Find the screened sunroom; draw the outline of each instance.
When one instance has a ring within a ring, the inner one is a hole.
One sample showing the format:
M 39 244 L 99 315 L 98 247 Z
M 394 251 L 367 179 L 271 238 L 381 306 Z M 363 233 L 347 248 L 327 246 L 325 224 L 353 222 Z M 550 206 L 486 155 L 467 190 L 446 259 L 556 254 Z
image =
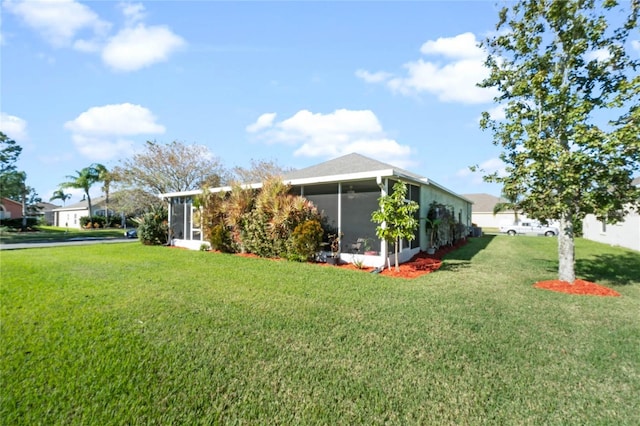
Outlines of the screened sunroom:
M 400 242 L 399 259 L 402 263 L 427 247 L 428 241 L 425 219 L 429 204 L 434 201 L 445 203 L 458 213 L 459 221 L 467 226 L 471 226 L 471 203 L 462 197 L 432 182 L 411 173 L 357 154 L 350 154 L 321 164 L 289 173 L 283 180 L 291 186 L 291 193 L 305 197 L 315 205 L 330 229 L 340 237 L 340 257 L 343 262 L 359 261 L 365 265 L 377 267 L 386 264 L 395 248 L 376 237 L 376 224 L 371 219 L 372 213 L 379 208 L 379 197 L 392 192 L 394 183 L 401 180 L 407 185 L 407 200 L 415 201 L 421 207 L 415 214 L 420 224 L 413 240 Z M 204 244 L 209 244 L 204 239 L 199 209 L 194 206 L 194 199 L 202 191 L 190 191 L 181 193 L 161 194 L 169 206 L 169 223 L 172 245 L 194 249 L 198 249 Z M 229 187 L 211 189 L 215 192 L 230 191 Z M 247 186 L 259 190 L 260 184 Z M 328 252 L 331 248 L 324 246 L 323 251 Z

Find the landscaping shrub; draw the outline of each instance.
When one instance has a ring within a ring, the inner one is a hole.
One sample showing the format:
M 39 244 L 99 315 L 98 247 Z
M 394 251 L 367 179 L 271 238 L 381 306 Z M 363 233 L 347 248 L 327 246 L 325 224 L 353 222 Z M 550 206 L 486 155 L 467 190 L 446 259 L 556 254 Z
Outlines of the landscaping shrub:
M 95 215 L 90 217 L 88 216 L 84 216 L 79 219 L 81 227 L 87 229 L 98 228 L 105 227 L 105 223 L 106 221 L 104 216 L 97 216 Z
M 311 219 L 297 225 L 290 237 L 287 245 L 288 251 L 287 258 L 291 260 L 300 261 L 306 261 L 313 260 L 317 252 L 319 251 L 324 231 L 319 221 L 314 219 Z
M 281 238 L 277 238 L 276 236 L 269 232 L 269 221 L 267 216 L 258 211 L 254 210 L 245 215 L 240 236 L 243 248 L 247 252 L 252 253 L 262 257 L 277 257 L 286 252 L 285 245 Z
M 15 218 L 11 219 L 4 219 L 0 221 L 0 225 L 1 225 L 10 229 L 22 229 L 22 218 Z M 26 223 L 26 228 L 35 228 L 38 224 L 38 219 L 34 218 L 27 218 Z
M 233 246 L 230 232 L 228 228 L 221 223 L 220 223 L 210 228 L 210 241 L 212 249 L 227 253 L 231 253 L 235 252 Z
M 162 245 L 167 243 L 168 239 L 168 213 L 166 208 L 162 207 L 154 207 L 153 209 L 140 217 L 136 218 L 138 236 L 141 242 L 146 245 Z

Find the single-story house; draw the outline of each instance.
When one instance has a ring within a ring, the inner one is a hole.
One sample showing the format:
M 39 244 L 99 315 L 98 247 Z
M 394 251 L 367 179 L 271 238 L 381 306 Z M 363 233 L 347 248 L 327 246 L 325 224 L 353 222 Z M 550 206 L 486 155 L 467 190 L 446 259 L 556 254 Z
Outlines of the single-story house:
M 396 181 L 403 181 L 407 186 L 407 197 L 419 204 L 419 227 L 414 240 L 401 242 L 399 262 L 407 261 L 419 251 L 428 249 L 429 238 L 425 219 L 432 201 L 445 205 L 457 222 L 469 228 L 471 224 L 471 201 L 422 176 L 359 154 L 352 153 L 317 165 L 289 172 L 283 176 L 283 182 L 290 185 L 292 194 L 303 196 L 312 202 L 327 220 L 342 236 L 341 258 L 349 263 L 355 255 L 350 249 L 358 240 L 371 241 L 368 254 L 356 254 L 364 264 L 370 266 L 382 266 L 388 261 L 390 254 L 386 243 L 376 237 L 376 224 L 371 219 L 372 213 L 379 208 L 378 201 L 381 196 L 389 193 Z M 198 250 L 204 242 L 200 224 L 195 220 L 193 200 L 202 190 L 160 194 L 169 205 L 169 224 L 172 238 L 171 245 Z M 211 188 L 212 192 L 231 191 L 231 187 Z M 252 188 L 259 188 L 261 184 L 246 185 Z
M 502 225 L 510 224 L 514 224 L 516 220 L 515 212 L 512 210 L 507 210 L 494 214 L 494 207 L 499 203 L 506 203 L 505 199 L 484 193 L 478 193 L 474 194 L 464 194 L 463 196 L 473 202 L 472 211 L 472 222 L 477 226 L 481 228 L 497 228 Z M 521 219 L 522 215 L 518 213 L 518 219 Z
M 23 217 L 22 212 L 22 203 L 12 200 L 8 198 L 2 198 L 0 201 L 0 220 L 5 219 L 19 219 Z
M 82 201 L 69 205 L 70 206 L 59 207 L 52 210 L 53 216 L 53 225 L 55 226 L 81 229 L 80 218 L 85 216 L 89 216 L 89 208 L 87 199 L 83 199 Z M 92 199 L 92 215 L 105 216 L 106 197 L 103 196 Z M 115 213 L 109 208 L 109 215 L 113 216 Z
M 55 205 L 47 202 L 42 202 L 37 204 L 38 210 L 37 215 L 41 217 L 44 224 L 49 225 L 53 225 L 54 221 L 54 214 L 53 210 L 60 207 L 59 205 Z
M 596 216 L 591 214 L 587 215 L 583 221 L 583 237 L 587 239 L 615 246 L 619 246 L 635 250 L 640 251 L 640 211 L 636 210 L 630 210 L 623 220 L 615 224 L 608 224 L 597 219 Z M 637 187 L 640 186 L 640 177 L 636 177 L 631 183 Z

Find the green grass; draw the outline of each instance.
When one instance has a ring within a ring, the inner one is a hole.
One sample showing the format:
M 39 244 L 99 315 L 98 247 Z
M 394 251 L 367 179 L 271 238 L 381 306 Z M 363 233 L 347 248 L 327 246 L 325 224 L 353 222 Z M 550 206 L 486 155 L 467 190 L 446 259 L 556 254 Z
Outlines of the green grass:
M 336 268 L 132 244 L 21 250 L 1 253 L 0 317 L 1 321 L 1 423 L 15 425 L 48 424 L 483 424 L 591 424 L 640 425 L 640 254 L 583 240 L 577 240 L 578 276 L 615 288 L 623 297 L 573 296 L 532 288 L 534 281 L 556 278 L 556 239 L 485 236 L 450 254 L 440 271 L 411 281 Z
M 5 228 L 0 233 L 0 243 L 6 244 L 19 243 L 42 242 L 55 242 L 66 241 L 81 238 L 122 238 L 124 233 L 124 229 L 93 229 L 89 230 L 72 228 L 67 228 L 48 226 L 38 226 L 36 231 L 26 232 L 19 232 L 15 230 L 8 230 Z

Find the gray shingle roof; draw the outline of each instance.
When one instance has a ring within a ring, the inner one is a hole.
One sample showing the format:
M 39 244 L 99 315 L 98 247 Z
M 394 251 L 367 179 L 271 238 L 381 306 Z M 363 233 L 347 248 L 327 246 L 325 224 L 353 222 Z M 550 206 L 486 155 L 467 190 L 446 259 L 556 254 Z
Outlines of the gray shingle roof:
M 88 209 L 88 202 L 86 199 L 79 202 L 70 205 L 59 207 L 61 206 L 57 206 L 53 209 L 56 211 L 73 210 L 77 210 Z M 100 204 L 105 201 L 106 197 L 104 196 L 100 196 L 98 197 L 92 198 L 92 207 L 96 207 Z
M 401 174 L 419 180 L 423 179 L 423 177 L 414 173 L 404 170 L 392 165 L 378 161 L 368 157 L 356 153 L 352 153 L 319 164 L 287 173 L 284 177 L 285 180 L 307 179 L 355 173 L 371 172 L 385 170 L 393 170 L 397 174 Z
M 485 213 L 487 212 L 492 213 L 495 205 L 500 202 L 505 202 L 506 200 L 489 194 L 483 193 L 478 194 L 464 194 L 463 197 L 467 198 L 473 202 L 472 211 L 476 213 Z M 511 210 L 507 210 L 504 212 L 511 212 Z

